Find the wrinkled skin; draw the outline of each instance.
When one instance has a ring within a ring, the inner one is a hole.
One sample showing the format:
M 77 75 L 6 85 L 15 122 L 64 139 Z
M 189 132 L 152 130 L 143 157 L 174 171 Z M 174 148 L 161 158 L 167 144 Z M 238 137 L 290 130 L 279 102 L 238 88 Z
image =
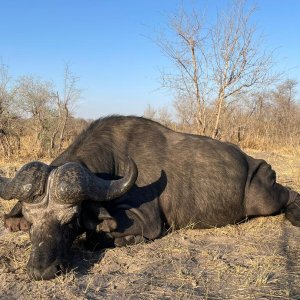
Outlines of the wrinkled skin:
M 7 214 L 4 219 L 5 227 L 12 231 L 19 231 L 17 230 L 29 231 L 30 238 L 32 245 L 32 249 L 29 260 L 27 264 L 27 272 L 30 277 L 36 280 L 46 280 L 54 278 L 67 270 L 70 256 L 69 251 L 73 242 L 76 237 L 86 231 L 102 234 L 100 233 L 110 232 L 116 229 L 117 223 L 115 219 L 109 214 L 105 208 L 98 204 L 91 204 L 94 212 L 94 216 L 92 216 L 91 211 L 86 209 L 84 213 L 81 212 L 82 205 L 58 204 L 49 196 L 51 190 L 47 190 L 44 196 L 42 195 L 37 203 L 25 203 L 21 206 L 23 217 L 11 217 Z M 97 242 L 93 242 L 99 244 L 99 235 L 97 235 Z M 110 246 L 112 246 L 110 238 Z
M 51 279 L 65 270 L 67 266 L 67 259 L 69 250 L 76 236 L 81 232 L 78 223 L 78 218 L 80 211 L 80 205 L 60 204 L 55 202 L 51 188 L 51 184 L 48 183 L 46 193 L 42 195 L 37 203 L 23 203 L 22 212 L 24 217 L 31 225 L 29 233 L 32 244 L 32 249 L 27 266 L 27 271 L 29 276 L 37 280 L 44 279 Z
M 70 257 L 69 250 L 75 238 L 87 229 L 79 225 L 82 205 L 57 204 L 51 196 L 51 188 L 46 194 L 40 203 L 34 204 L 30 204 L 24 203 L 22 211 L 24 216 L 31 225 L 29 233 L 32 244 L 32 249 L 27 266 L 28 275 L 35 280 L 44 280 L 51 279 L 65 271 L 68 266 L 68 261 Z M 97 216 L 92 224 L 90 221 L 87 227 L 96 232 L 109 232 L 116 228 L 116 222 L 108 213 L 105 209 L 100 206 L 101 210 L 101 214 Z
M 44 280 L 51 279 L 65 271 L 68 266 L 69 250 L 75 238 L 84 231 L 82 229 L 77 222 L 79 221 L 78 214 L 79 206 L 73 207 L 67 207 L 63 205 L 58 206 L 52 205 L 44 199 L 41 205 L 27 204 L 23 204 L 23 213 L 25 217 L 5 217 L 4 223 L 6 228 L 13 232 L 18 230 L 29 231 L 30 238 L 32 245 L 32 249 L 29 260 L 27 264 L 27 271 L 29 276 L 36 280 Z
M 24 217 L 18 218 L 7 218 L 4 223 L 7 228 L 11 225 L 11 231 L 19 231 L 17 230 L 29 231 L 29 233 L 32 245 L 32 249 L 27 266 L 28 275 L 35 280 L 46 280 L 51 279 L 67 270 L 70 255 L 69 250 L 75 238 L 87 230 L 100 233 L 103 232 L 109 232 L 116 229 L 117 225 L 115 220 L 111 217 L 103 207 L 98 207 L 101 213 L 95 217 L 93 222 L 90 218 L 83 222 L 83 226 L 79 226 L 81 205 L 67 205 L 54 203 L 49 196 L 42 197 L 41 203 L 31 204 L 23 203 L 22 209 Z
M 77 220 L 75 219 L 66 224 L 61 224 L 54 216 L 53 218 L 46 216 L 47 217 L 45 222 L 41 222 L 31 226 L 30 231 L 30 237 L 32 244 L 32 248 L 29 260 L 27 264 L 27 272 L 30 277 L 36 280 L 46 280 L 51 279 L 63 272 L 65 272 L 68 266 L 68 258 L 70 257 L 69 250 L 74 240 L 79 233 L 79 229 L 77 225 Z

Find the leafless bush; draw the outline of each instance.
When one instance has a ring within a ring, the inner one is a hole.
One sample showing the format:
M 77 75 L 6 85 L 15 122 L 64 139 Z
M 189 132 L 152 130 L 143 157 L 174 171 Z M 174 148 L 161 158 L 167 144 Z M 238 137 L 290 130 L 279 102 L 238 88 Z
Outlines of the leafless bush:
M 45 81 L 33 76 L 23 76 L 13 81 L 9 74 L 7 66 L 2 63 L 0 66 L 0 154 L 2 159 L 21 158 L 25 158 L 36 159 L 44 157 L 51 157 L 62 151 L 85 126 L 87 122 L 73 117 L 73 109 L 76 102 L 80 97 L 81 91 L 77 88 L 78 78 L 73 75 L 68 65 L 65 68 L 63 79 L 63 87 L 61 92 L 56 90 L 54 84 L 49 81 Z

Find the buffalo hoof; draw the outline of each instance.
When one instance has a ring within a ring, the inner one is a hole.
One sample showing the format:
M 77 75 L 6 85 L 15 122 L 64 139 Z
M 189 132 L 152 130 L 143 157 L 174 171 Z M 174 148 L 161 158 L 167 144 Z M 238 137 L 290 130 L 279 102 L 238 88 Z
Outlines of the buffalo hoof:
M 20 231 L 28 231 L 30 227 L 30 223 L 27 221 L 26 221 L 24 217 L 8 217 L 4 216 L 4 225 L 8 230 L 12 232 Z
M 127 235 L 129 236 L 115 238 L 114 243 L 116 247 L 120 247 L 130 245 L 141 243 L 146 241 L 143 236 L 137 235 L 138 236 L 131 235 Z
M 299 194 L 295 192 L 292 193 L 295 193 L 293 198 L 294 198 L 292 202 L 287 206 L 285 216 L 286 214 L 286 218 L 295 226 L 296 226 L 300 227 L 300 194 Z

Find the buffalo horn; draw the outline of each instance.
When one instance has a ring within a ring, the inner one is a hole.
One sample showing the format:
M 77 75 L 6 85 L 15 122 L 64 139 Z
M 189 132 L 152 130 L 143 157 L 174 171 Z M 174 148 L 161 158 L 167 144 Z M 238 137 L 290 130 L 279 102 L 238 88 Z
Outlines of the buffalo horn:
M 107 201 L 115 199 L 123 195 L 130 190 L 135 183 L 137 179 L 138 174 L 138 170 L 136 165 L 134 161 L 129 157 L 128 158 L 127 166 L 125 174 L 123 178 L 118 180 L 114 180 L 110 181 L 107 191 L 107 193 L 105 198 Z
M 53 182 L 52 189 L 53 187 L 55 201 L 66 204 L 76 204 L 85 200 L 100 201 L 109 201 L 117 198 L 123 195 L 132 188 L 137 178 L 138 174 L 137 166 L 134 161 L 129 157 L 126 166 L 126 170 L 123 178 L 115 180 L 105 180 L 96 176 L 94 173 L 77 163 L 67 163 L 58 168 L 53 175 Z
M 42 193 L 47 178 L 51 171 L 51 168 L 47 165 L 41 162 L 31 162 L 23 166 L 16 174 L 14 178 L 8 178 L 0 176 L 0 197 L 6 200 L 17 199 L 23 201 L 31 201 L 33 196 L 37 194 Z

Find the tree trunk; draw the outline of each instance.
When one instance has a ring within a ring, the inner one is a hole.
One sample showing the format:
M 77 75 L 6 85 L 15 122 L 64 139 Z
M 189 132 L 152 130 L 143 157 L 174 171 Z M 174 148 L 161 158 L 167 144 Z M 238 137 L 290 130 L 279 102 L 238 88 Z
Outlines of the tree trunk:
M 224 99 L 224 89 L 222 89 L 219 93 L 219 95 L 217 105 L 217 111 L 215 124 L 212 136 L 212 138 L 216 138 L 219 132 L 219 128 L 220 118 L 222 110 Z
M 63 121 L 62 127 L 59 140 L 58 153 L 60 153 L 61 152 L 64 138 L 66 126 L 68 119 L 69 115 L 69 111 L 66 105 L 65 105 L 64 109 L 65 111 L 65 115 Z

